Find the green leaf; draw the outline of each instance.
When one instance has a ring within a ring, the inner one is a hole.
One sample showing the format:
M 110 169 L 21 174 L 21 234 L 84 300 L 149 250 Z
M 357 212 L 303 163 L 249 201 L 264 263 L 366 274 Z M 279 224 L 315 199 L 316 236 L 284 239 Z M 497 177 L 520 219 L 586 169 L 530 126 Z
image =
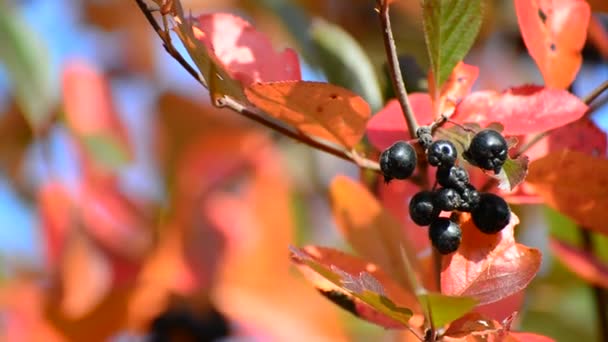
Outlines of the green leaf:
M 482 0 L 423 0 L 423 22 L 426 42 L 431 68 L 435 81 L 435 89 L 439 89 L 448 78 L 456 64 L 463 59 L 472 46 L 479 31 L 482 21 Z
M 123 144 L 110 136 L 104 135 L 88 135 L 81 138 L 89 154 L 101 165 L 109 170 L 116 170 L 127 164 L 130 160 L 129 153 L 124 148 Z
M 23 112 L 31 127 L 35 131 L 48 122 L 52 114 L 56 99 L 51 79 L 50 66 L 48 62 L 49 54 L 42 40 L 30 28 L 25 20 L 5 2 L 0 2 L 0 60 L 13 83 L 17 103 Z
M 439 293 L 427 293 L 419 296 L 418 297 L 422 305 L 428 312 L 434 327 L 441 327 L 459 318 L 471 310 L 476 306 L 477 302 L 475 299 L 468 297 L 456 297 L 443 295 Z
M 529 161 L 528 156 L 522 155 L 515 159 L 508 158 L 504 164 L 499 174 L 495 175 L 495 177 L 499 182 L 498 186 L 500 190 L 505 190 L 509 191 L 522 182 L 525 178 L 527 174 Z
M 369 59 L 362 47 L 359 44 L 350 34 L 338 26 L 321 19 L 315 19 L 310 28 L 310 32 L 318 57 L 318 61 L 330 83 L 342 86 L 355 92 L 363 97 L 370 105 L 373 111 L 379 110 L 383 104 L 382 94 L 377 76 Z

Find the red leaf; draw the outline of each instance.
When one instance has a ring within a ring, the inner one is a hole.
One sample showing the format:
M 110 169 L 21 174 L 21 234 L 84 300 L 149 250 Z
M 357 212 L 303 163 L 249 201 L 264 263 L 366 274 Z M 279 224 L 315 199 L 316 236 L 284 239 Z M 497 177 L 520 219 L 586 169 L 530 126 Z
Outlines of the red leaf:
M 420 190 L 419 186 L 411 182 L 401 182 L 395 181 L 388 184 L 382 182 L 378 186 L 379 196 L 383 206 L 394 216 L 398 218 L 404 228 L 404 232 L 408 240 L 418 253 L 428 248 L 430 244 L 425 228 L 417 225 L 412 221 L 409 212 L 409 202 L 412 196 Z
M 371 143 L 380 151 L 384 150 L 398 140 L 407 140 L 411 138 L 400 106 L 397 100 L 391 100 L 384 108 L 373 116 L 369 121 L 367 125 L 367 135 Z M 425 93 L 414 93 L 409 95 L 409 100 L 418 122 L 421 125 L 426 125 L 431 123 L 434 118 L 432 105 L 430 96 Z
M 457 108 L 454 119 L 460 122 L 475 122 L 484 127 L 493 122 L 499 122 L 504 126 L 503 135 L 519 135 L 540 132 L 556 128 L 565 125 L 582 117 L 588 108 L 580 99 L 566 91 L 529 85 L 509 89 L 499 95 L 492 92 L 476 92 L 466 97 Z
M 470 296 L 478 300 L 480 304 L 491 303 L 509 296 L 525 288 L 538 271 L 541 259 L 541 254 L 538 250 L 516 243 L 514 239 L 514 228 L 519 222 L 517 216 L 512 212 L 510 224 L 499 233 L 494 235 L 483 234 L 475 227 L 469 215 L 462 215 L 461 227 L 463 232 L 462 243 L 457 252 L 443 258 L 443 269 L 441 275 L 442 294 L 458 296 Z
M 552 153 L 531 163 L 527 179 L 528 183 L 532 184 L 539 195 L 545 200 L 548 205 L 573 219 L 584 227 L 608 235 L 608 227 L 606 223 L 608 216 L 608 195 L 608 160 L 601 158 L 595 158 L 583 153 L 566 150 Z
M 65 243 L 66 237 L 71 228 L 72 219 L 70 213 L 72 210 L 72 199 L 67 189 L 62 185 L 58 183 L 50 183 L 43 186 L 38 195 L 38 206 L 40 213 L 44 247 L 45 249 L 47 265 L 52 269 L 56 267 L 62 253 Z
M 607 288 L 608 288 L 608 264 L 605 263 L 592 254 L 565 242 L 552 238 L 550 241 L 550 247 L 555 256 L 571 271 L 579 276 L 589 283 Z
M 296 80 L 301 80 L 300 67 L 297 54 L 291 49 L 287 49 L 280 53 L 276 53 L 270 41 L 264 34 L 257 31 L 250 23 L 239 17 L 226 13 L 216 13 L 199 16 L 195 24 L 200 31 L 194 29 L 195 37 L 203 42 L 216 56 L 233 78 L 240 80 L 245 88 L 255 82 L 266 82 Z
M 257 83 L 246 89 L 247 98 L 255 105 L 274 117 L 296 127 L 301 131 L 309 135 L 322 138 L 349 148 L 358 143 L 364 134 L 365 126 L 370 114 L 370 108 L 366 101 L 349 90 L 328 83 L 293 81 L 291 82 Z
M 128 140 L 126 128 L 124 127 L 113 103 L 110 85 L 106 77 L 92 66 L 79 61 L 72 61 L 66 66 L 62 76 L 62 86 L 65 115 L 68 124 L 80 143 L 80 147 L 87 151 L 85 155 L 95 157 L 89 145 L 90 141 L 94 139 L 99 142 L 101 139 L 123 157 L 131 159 L 132 151 Z M 96 170 L 101 166 L 104 171 L 111 165 L 104 164 L 104 159 L 89 159 L 86 166 L 93 166 Z
M 511 316 L 516 312 L 520 311 L 524 302 L 525 296 L 525 290 L 521 290 L 521 291 L 495 302 L 479 306 L 475 308 L 475 312 L 480 313 L 487 317 L 498 321 L 502 321 Z
M 549 136 L 538 143 L 531 149 L 526 154 L 533 160 L 537 159 L 546 155 L 551 152 L 556 152 L 567 149 L 580 152 L 595 157 L 601 157 L 605 156 L 607 152 L 608 140 L 605 132 L 600 129 L 593 121 L 587 118 L 583 118 L 567 125 L 553 130 Z
M 117 184 L 114 180 L 89 179 L 83 181 L 79 190 L 80 215 L 86 230 L 102 246 L 113 254 L 130 258 L 132 259 L 142 257 L 149 248 L 152 242 L 149 226 L 136 205 L 119 191 Z
M 524 42 L 531 56 L 535 60 L 548 87 L 565 89 L 572 83 L 580 67 L 582 60 L 581 51 L 585 43 L 590 14 L 590 7 L 584 0 L 515 0 L 515 6 L 519 25 Z

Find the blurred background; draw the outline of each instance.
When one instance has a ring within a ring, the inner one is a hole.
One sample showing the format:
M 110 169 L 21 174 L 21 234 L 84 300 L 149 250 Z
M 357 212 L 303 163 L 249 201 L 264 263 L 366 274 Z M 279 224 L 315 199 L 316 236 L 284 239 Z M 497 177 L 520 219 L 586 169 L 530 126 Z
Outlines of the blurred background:
M 338 310 L 309 287 L 289 268 L 287 245 L 319 244 L 348 249 L 335 231 L 325 190 L 333 176 L 341 173 L 358 178 L 358 170 L 349 164 L 296 143 L 226 110 L 222 111 L 210 107 L 207 92 L 168 55 L 133 0 L 0 0 L 0 336 L 7 341 L 94 340 L 140 341 L 145 337 L 203 338 L 221 335 L 233 340 L 389 340 L 396 336 Z M 277 50 L 291 46 L 299 52 L 304 80 L 326 80 L 349 87 L 363 95 L 377 112 L 392 95 L 386 75 L 384 50 L 373 0 L 183 0 L 182 5 L 194 14 L 222 11 L 240 15 L 269 37 Z M 589 287 L 546 256 L 541 272 L 529 290 L 519 327 L 565 341 L 595 338 L 593 308 Z M 481 68 L 475 89 L 501 89 L 526 83 L 543 83 L 520 38 L 512 1 L 488 1 L 482 30 L 466 62 Z M 398 1 L 394 3 L 393 25 L 409 91 L 424 91 L 427 62 L 418 1 Z M 575 226 L 567 219 L 541 205 L 520 207 L 523 217 L 521 236 L 525 243 L 545 249 L 547 233 L 575 241 Z M 571 90 L 582 97 L 608 78 L 608 46 L 595 43 L 591 32 L 584 53 L 584 64 Z M 606 35 L 608 5 L 596 0 L 594 19 Z M 603 131 L 608 130 L 608 106 L 599 105 L 592 118 Z M 351 81 L 353 72 L 364 83 Z M 606 96 L 595 103 L 606 104 Z

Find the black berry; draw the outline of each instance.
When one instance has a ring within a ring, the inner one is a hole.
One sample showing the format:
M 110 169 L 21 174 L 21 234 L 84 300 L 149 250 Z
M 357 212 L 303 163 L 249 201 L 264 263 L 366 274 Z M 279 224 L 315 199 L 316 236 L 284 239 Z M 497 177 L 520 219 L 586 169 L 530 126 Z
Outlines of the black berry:
M 506 141 L 500 133 L 491 129 L 487 129 L 479 132 L 474 136 L 469 147 L 463 154 L 466 159 L 473 164 L 485 170 L 492 170 L 496 173 L 500 172 L 501 169 L 508 156 L 508 146 Z
M 380 167 L 386 182 L 390 181 L 392 179 L 405 179 L 412 175 L 415 169 L 417 162 L 416 152 L 410 144 L 404 141 L 398 141 L 384 151 L 382 153 L 380 157 Z
M 475 209 L 478 205 L 480 200 L 480 195 L 473 185 L 467 184 L 465 188 L 460 193 L 460 195 L 462 200 L 459 207 L 457 209 L 464 212 L 470 212 Z
M 466 186 L 469 182 L 469 177 L 467 171 L 463 168 L 459 166 L 454 166 L 450 167 L 441 167 L 437 168 L 436 177 L 437 182 L 442 186 L 448 188 L 453 188 L 460 191 L 464 190 Z
M 420 144 L 425 150 L 430 146 L 433 141 L 432 134 L 432 132 L 429 126 L 423 126 L 419 128 L 418 129 L 416 133 L 418 140 Z
M 446 167 L 450 167 L 454 165 L 456 161 L 457 157 L 457 152 L 456 148 L 450 141 L 446 140 L 437 140 L 430 145 L 427 152 L 427 160 L 430 165 L 435 166 Z
M 460 207 L 462 200 L 460 195 L 455 189 L 451 188 L 441 188 L 436 194 L 434 199 L 434 203 L 437 208 L 444 211 L 452 211 Z
M 414 195 L 410 201 L 409 206 L 410 217 L 417 225 L 424 226 L 431 224 L 438 216 L 440 212 L 439 208 L 436 208 L 434 201 L 435 193 L 428 191 L 421 191 Z
M 510 222 L 510 208 L 504 199 L 492 193 L 481 193 L 480 196 L 479 203 L 476 208 L 472 212 L 472 220 L 480 231 L 487 234 L 493 234 L 502 230 Z
M 429 237 L 432 244 L 440 254 L 448 254 L 457 250 L 460 244 L 462 236 L 461 228 L 457 223 L 453 222 L 447 218 L 438 218 L 429 226 Z

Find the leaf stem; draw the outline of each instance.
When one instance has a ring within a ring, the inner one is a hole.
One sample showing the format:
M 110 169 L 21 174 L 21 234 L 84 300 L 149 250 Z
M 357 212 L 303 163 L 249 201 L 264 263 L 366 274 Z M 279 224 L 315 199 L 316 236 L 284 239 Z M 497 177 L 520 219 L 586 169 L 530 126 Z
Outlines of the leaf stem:
M 382 28 L 383 39 L 385 47 L 390 76 L 393 87 L 407 124 L 410 135 L 412 139 L 416 138 L 416 133 L 419 127 L 412 108 L 409 102 L 407 93 L 399 64 L 395 43 L 391 26 L 389 11 L 389 5 L 387 0 L 378 0 L 378 11 Z
M 311 147 L 355 164 L 361 168 L 368 169 L 373 171 L 380 172 L 380 168 L 378 162 L 361 156 L 354 151 L 349 151 L 314 138 L 300 132 L 295 129 L 282 124 L 271 119 L 256 108 L 251 108 L 229 97 L 225 96 L 219 99 L 217 105 L 220 107 L 226 107 L 283 135 L 305 144 Z M 162 41 L 166 51 L 172 57 L 197 81 L 207 89 L 207 86 L 203 76 L 192 67 L 177 51 L 172 44 L 169 33 L 160 26 L 153 15 L 151 10 L 145 2 L 145 0 L 134 0 L 154 30 Z
M 608 341 L 608 295 L 602 287 L 595 285 L 590 285 L 593 294 L 595 306 L 597 331 L 598 335 L 598 340 L 604 341 Z M 587 253 L 593 254 L 594 247 L 593 244 L 592 235 L 590 231 L 584 227 L 578 226 L 579 232 L 583 244 L 583 248 Z
M 513 158 L 517 158 L 529 150 L 544 138 L 550 135 L 553 130 L 550 130 L 539 133 L 531 138 L 528 142 L 522 145 Z M 589 105 L 605 91 L 608 90 L 608 80 L 606 80 L 593 90 L 588 95 L 581 99 L 586 105 Z M 589 117 L 593 110 L 589 110 L 583 117 L 585 118 Z

